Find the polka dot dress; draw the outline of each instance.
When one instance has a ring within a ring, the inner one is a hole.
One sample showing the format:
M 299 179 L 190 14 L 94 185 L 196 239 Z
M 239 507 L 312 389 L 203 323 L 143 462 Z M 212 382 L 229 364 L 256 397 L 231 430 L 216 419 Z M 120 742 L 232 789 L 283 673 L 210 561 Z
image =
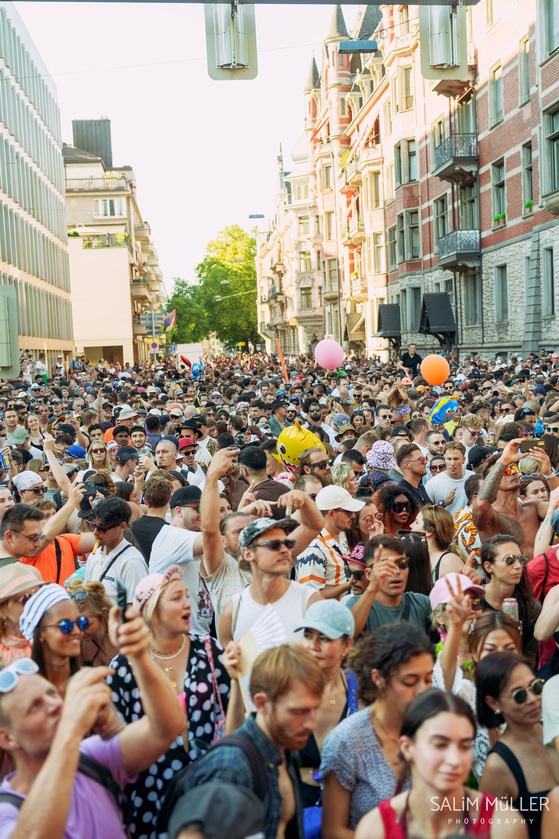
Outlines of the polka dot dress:
M 156 839 L 155 820 L 168 784 L 175 774 L 206 751 L 213 741 L 215 726 L 222 720 L 219 703 L 214 693 L 212 674 L 202 637 L 190 635 L 191 646 L 185 674 L 184 688 L 188 711 L 188 754 L 180 736 L 175 740 L 170 749 L 145 771 L 139 774 L 137 781 L 125 788 L 124 816 L 131 836 L 135 839 Z M 130 664 L 124 656 L 118 654 L 109 665 L 116 671 L 107 680 L 112 690 L 112 699 L 128 723 L 136 721 L 144 715 L 140 694 L 133 675 Z M 212 649 L 215 672 L 223 707 L 226 712 L 230 689 L 230 679 L 221 661 L 222 647 L 212 638 Z

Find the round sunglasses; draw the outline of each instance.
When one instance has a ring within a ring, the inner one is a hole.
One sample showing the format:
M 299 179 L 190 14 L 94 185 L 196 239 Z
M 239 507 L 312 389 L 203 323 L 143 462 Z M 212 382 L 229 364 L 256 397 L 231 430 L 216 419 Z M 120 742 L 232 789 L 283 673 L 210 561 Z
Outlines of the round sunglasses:
M 75 621 L 70 619 L 64 619 L 55 624 L 46 625 L 42 625 L 41 628 L 57 628 L 61 631 L 63 635 L 69 635 L 73 632 L 74 624 L 81 633 L 89 627 L 90 621 L 86 616 L 79 616 Z
M 527 689 L 521 688 L 514 691 L 511 695 L 511 697 L 516 704 L 521 705 L 525 703 L 528 697 L 528 692 L 531 692 L 535 696 L 539 696 L 542 694 L 545 681 L 544 679 L 534 679 Z

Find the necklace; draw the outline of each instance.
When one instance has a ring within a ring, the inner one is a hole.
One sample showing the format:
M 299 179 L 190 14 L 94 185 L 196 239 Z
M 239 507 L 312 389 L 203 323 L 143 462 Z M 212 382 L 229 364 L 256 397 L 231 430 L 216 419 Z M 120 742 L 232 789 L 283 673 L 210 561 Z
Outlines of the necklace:
M 337 703 L 336 695 L 335 695 L 338 688 L 337 683 L 336 685 L 337 680 L 332 683 L 328 692 L 329 700 L 328 700 L 330 705 L 335 706 Z M 345 684 L 342 676 L 342 686 L 345 690 Z
M 170 660 L 174 658 L 180 654 L 184 649 L 186 642 L 186 636 L 183 635 L 181 644 L 178 649 L 171 654 L 167 655 L 163 655 L 157 652 L 150 647 L 150 653 L 154 659 L 165 660 Z
M 376 714 L 372 709 L 371 714 L 372 719 L 383 732 L 389 740 L 395 743 L 399 747 L 399 738 L 389 733 Z M 383 747 L 383 743 L 377 732 L 377 737 L 379 740 L 381 747 Z

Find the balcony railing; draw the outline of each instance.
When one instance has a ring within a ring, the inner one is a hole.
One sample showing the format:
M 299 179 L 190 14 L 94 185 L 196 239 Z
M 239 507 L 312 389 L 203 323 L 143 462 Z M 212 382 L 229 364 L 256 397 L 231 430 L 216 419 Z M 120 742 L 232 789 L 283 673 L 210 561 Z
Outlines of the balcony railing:
M 444 140 L 435 148 L 434 163 L 434 172 L 438 177 L 448 180 L 461 180 L 475 173 L 478 165 L 478 143 L 476 134 L 465 133 L 463 134 L 453 134 Z
M 452 269 L 462 265 L 474 267 L 479 263 L 480 257 L 480 233 L 479 229 L 468 230 L 460 229 L 452 232 L 441 238 L 438 243 L 439 253 L 439 266 Z
M 356 214 L 351 216 L 348 223 L 349 235 L 351 238 L 360 241 L 364 240 L 365 236 L 365 233 L 363 220 L 360 214 Z
M 128 183 L 125 178 L 91 178 L 87 179 L 66 179 L 66 191 L 129 191 Z
M 359 170 L 359 159 L 354 159 L 346 165 L 345 174 L 346 172 L 346 183 L 354 185 L 359 185 L 362 180 L 362 176 Z

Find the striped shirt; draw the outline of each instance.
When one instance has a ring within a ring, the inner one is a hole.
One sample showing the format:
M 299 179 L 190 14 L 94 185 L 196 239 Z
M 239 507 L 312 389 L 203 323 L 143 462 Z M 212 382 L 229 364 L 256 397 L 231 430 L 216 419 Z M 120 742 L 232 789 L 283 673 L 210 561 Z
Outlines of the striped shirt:
M 308 585 L 318 590 L 322 589 L 326 586 L 338 586 L 348 581 L 349 575 L 347 560 L 349 550 L 345 533 L 340 533 L 336 539 L 324 528 L 321 532 L 298 557 L 296 569 L 296 580 L 300 583 Z

